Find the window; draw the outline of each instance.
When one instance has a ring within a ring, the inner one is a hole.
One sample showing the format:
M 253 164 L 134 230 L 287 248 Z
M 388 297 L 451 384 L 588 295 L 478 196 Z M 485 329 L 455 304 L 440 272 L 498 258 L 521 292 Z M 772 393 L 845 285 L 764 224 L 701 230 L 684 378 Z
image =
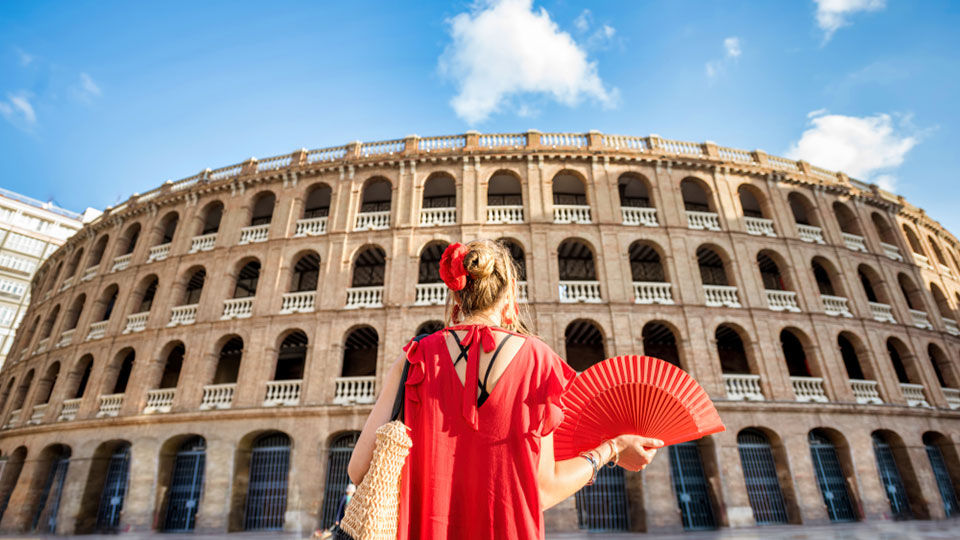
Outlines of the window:
M 19 234 L 10 232 L 4 247 L 39 257 L 44 253 L 45 242 Z M 56 250 L 55 245 L 52 250 Z
M 26 291 L 27 286 L 25 284 L 5 279 L 0 279 L 0 292 L 14 297 L 20 299 Z
M 36 268 L 36 263 L 28 259 L 10 254 L 4 253 L 0 255 L 0 266 L 19 272 L 28 274 L 32 274 Z

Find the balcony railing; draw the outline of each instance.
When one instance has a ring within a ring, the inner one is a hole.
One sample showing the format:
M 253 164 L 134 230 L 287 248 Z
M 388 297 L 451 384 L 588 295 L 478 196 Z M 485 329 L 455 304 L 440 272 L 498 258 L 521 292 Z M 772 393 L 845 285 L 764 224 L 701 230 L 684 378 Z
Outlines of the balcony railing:
M 302 313 L 313 312 L 315 308 L 316 291 L 303 291 L 301 292 L 292 292 L 283 294 L 280 314 Z
M 659 226 L 656 208 L 648 207 L 621 207 L 622 221 L 622 225 L 643 226 L 655 227 Z
M 93 323 L 90 325 L 87 337 L 86 338 L 87 341 L 99 339 L 105 335 L 109 320 L 106 320 Z
M 823 383 L 823 378 L 817 377 L 797 377 L 791 376 L 790 380 L 797 402 L 822 402 L 824 403 L 829 401 L 824 390 Z
M 15 427 L 19 423 L 22 409 L 15 409 L 11 411 L 11 412 L 6 422 L 3 426 L 3 429 L 7 429 Z
M 236 383 L 223 383 L 225 384 L 205 385 L 203 388 L 203 394 L 200 406 L 200 410 L 219 409 L 227 409 L 231 407 L 234 394 L 235 393 Z
M 799 237 L 802 241 L 820 244 L 825 244 L 821 228 L 819 227 L 797 223 L 797 228 Z
M 357 216 L 355 231 L 382 230 L 388 229 L 390 225 L 390 210 L 385 211 L 367 212 L 360 212 Z
M 890 305 L 876 302 L 869 302 L 870 309 L 872 318 L 879 322 L 887 322 L 896 324 L 896 320 L 893 315 L 892 310 Z
M 151 390 L 147 392 L 146 404 L 143 411 L 145 414 L 156 413 L 165 413 L 170 412 L 176 393 L 176 388 L 164 388 Z
M 560 302 L 565 303 L 574 303 L 578 302 L 595 303 L 600 303 L 602 300 L 600 289 L 600 285 L 598 281 L 559 281 L 559 290 Z
M 573 223 L 580 224 L 591 224 L 591 210 L 589 206 L 581 205 L 561 205 L 555 204 L 553 207 L 554 223 L 563 224 Z
M 951 276 L 952 274 L 950 267 L 942 263 L 938 263 L 938 267 L 942 273 L 946 275 Z
M 932 330 L 933 327 L 925 311 L 910 309 L 912 323 L 915 327 L 919 328 Z
M 902 256 L 898 247 L 894 245 L 882 242 L 880 244 L 883 251 L 886 256 L 891 259 L 902 262 L 904 260 Z
M 172 308 L 170 320 L 167 325 L 167 327 L 174 327 L 178 325 L 189 325 L 195 322 L 199 304 L 190 304 L 188 305 L 177 306 Z
M 128 315 L 126 325 L 122 333 L 124 334 L 143 331 L 146 327 L 149 316 L 149 311 Z
M 244 227 L 240 229 L 241 233 L 239 243 L 237 244 L 242 245 L 253 243 L 263 242 L 268 239 L 270 223 L 267 224 L 255 225 Z
M 84 282 L 91 280 L 97 275 L 99 268 L 99 263 L 86 269 L 81 277 L 81 281 Z
M 763 393 L 760 386 L 760 376 L 753 374 L 723 374 L 723 378 L 728 400 L 749 400 L 761 401 L 765 400 Z
M 224 309 L 220 320 L 247 318 L 252 315 L 253 303 L 254 297 L 246 297 L 244 298 L 224 299 Z
M 845 246 L 849 249 L 854 251 L 867 252 L 866 244 L 863 237 L 861 236 L 849 233 L 843 232 L 842 235 Z
M 67 421 L 74 420 L 76 416 L 83 398 L 76 398 L 74 399 L 69 399 L 62 402 L 61 410 L 57 418 L 57 421 Z
M 883 402 L 879 394 L 877 381 L 871 380 L 865 380 L 849 379 L 850 387 L 858 404 L 882 404 Z
M 742 307 L 739 301 L 737 288 L 734 286 L 708 285 L 703 285 L 706 301 L 706 305 L 710 307 L 720 307 L 724 306 L 732 308 L 738 308 Z
M 633 282 L 634 300 L 636 304 L 654 304 L 673 305 L 674 301 L 672 297 L 672 287 L 671 283 L 665 282 L 637 282 Z
M 923 385 L 907 383 L 900 383 L 900 387 L 908 406 L 915 407 L 930 407 L 929 403 L 926 398 Z
M 98 417 L 114 417 L 118 415 L 122 405 L 124 397 L 124 393 L 117 393 L 119 394 L 101 395 L 99 397 L 99 407 L 96 416 Z
M 42 339 L 38 342 L 34 352 L 35 354 L 39 354 L 47 350 L 50 342 L 50 336 Z
M 766 297 L 769 309 L 775 311 L 784 311 L 799 312 L 801 311 L 797 302 L 797 293 L 793 291 L 777 290 L 765 290 Z
M 384 286 L 361 287 L 352 287 L 347 289 L 347 297 L 345 309 L 368 308 L 379 308 L 383 307 L 383 300 Z
M 943 393 L 948 406 L 951 409 L 955 409 L 960 408 L 960 389 L 952 388 L 942 388 Z
M 418 283 L 416 286 L 416 294 L 415 305 L 421 306 L 436 305 L 445 305 L 447 296 L 448 289 L 444 283 Z
M 43 419 L 50 404 L 47 403 L 40 404 L 34 405 L 32 413 L 30 417 L 25 424 L 29 425 L 33 425 L 40 424 L 43 420 Z
M 278 381 L 268 381 L 266 385 L 266 395 L 262 406 L 294 406 L 299 403 L 302 380 L 280 380 Z
M 376 397 L 375 392 L 375 376 L 363 376 L 361 377 L 338 377 L 335 381 L 335 395 L 332 403 L 338 405 L 365 404 L 374 402 Z
M 295 237 L 302 237 L 322 235 L 326 233 L 328 218 L 327 216 L 313 218 L 301 219 L 296 222 Z
M 191 245 L 188 253 L 195 253 L 214 249 L 217 236 L 217 232 L 196 236 L 192 238 Z
M 849 309 L 849 303 L 847 298 L 828 295 L 821 295 L 821 299 L 825 313 L 832 316 L 853 317 L 852 313 Z
M 960 327 L 958 327 L 957 321 L 954 319 L 943 317 L 942 321 L 945 327 L 946 332 L 952 335 L 956 336 L 960 336 Z
M 69 346 L 72 342 L 74 334 L 76 330 L 74 327 L 73 329 L 64 330 L 61 334 L 56 346 L 58 348 Z
M 488 224 L 518 224 L 523 223 L 524 218 L 523 205 L 505 205 L 501 206 L 487 206 L 487 218 L 486 220 Z
M 147 263 L 151 263 L 157 261 L 161 261 L 165 259 L 169 256 L 171 245 L 169 242 L 164 244 L 158 245 L 153 247 L 149 250 L 149 254 L 147 259 Z
M 74 277 L 72 276 L 68 276 L 70 277 L 65 278 L 61 284 L 60 289 L 58 290 L 63 291 L 70 287 L 73 283 Z
M 688 225 L 688 228 L 698 230 L 704 230 L 721 231 L 718 214 L 713 212 L 688 211 L 686 213 Z
M 525 303 L 529 301 L 528 290 L 528 285 L 526 281 L 517 281 L 518 289 L 518 302 Z
M 456 224 L 456 207 L 452 208 L 422 208 L 420 214 L 420 226 L 424 227 L 433 226 L 447 226 Z
M 929 270 L 933 270 L 934 269 L 927 256 L 914 252 L 913 256 L 918 265 Z
M 769 219 L 746 216 L 745 219 L 745 224 L 747 233 L 753 235 L 761 235 L 771 237 L 777 237 L 773 224 L 773 220 Z
M 132 259 L 132 253 L 128 253 L 114 258 L 112 267 L 111 268 L 111 272 L 121 271 L 129 267 L 130 263 Z

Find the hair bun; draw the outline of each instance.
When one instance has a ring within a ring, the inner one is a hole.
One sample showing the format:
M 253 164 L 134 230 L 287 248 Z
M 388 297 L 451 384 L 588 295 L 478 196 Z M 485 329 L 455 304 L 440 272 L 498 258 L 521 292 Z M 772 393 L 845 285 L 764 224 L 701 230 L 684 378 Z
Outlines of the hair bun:
M 487 247 L 481 244 L 472 248 L 466 255 L 463 260 L 464 266 L 467 271 L 474 280 L 480 280 L 488 277 L 494 273 L 496 260 L 493 252 Z

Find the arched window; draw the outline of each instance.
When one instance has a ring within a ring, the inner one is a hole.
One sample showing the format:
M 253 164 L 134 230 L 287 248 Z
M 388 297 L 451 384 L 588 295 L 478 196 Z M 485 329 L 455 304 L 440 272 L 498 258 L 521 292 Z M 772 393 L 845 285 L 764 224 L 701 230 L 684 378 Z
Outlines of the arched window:
M 71 259 L 68 268 L 66 275 L 67 278 L 71 278 L 75 276 L 77 271 L 80 266 L 84 252 L 83 248 L 79 248 L 75 253 Z
M 522 190 L 520 180 L 512 173 L 505 171 L 498 171 L 489 179 L 487 191 L 487 223 L 498 224 L 523 223 L 524 219 Z
M 135 359 L 135 353 L 131 348 L 125 354 L 121 351 L 114 363 L 115 367 L 115 377 L 112 386 L 111 394 L 124 394 L 127 388 L 132 371 Z
M 950 361 L 941 348 L 932 343 L 928 345 L 927 351 L 929 360 L 939 383 L 942 388 L 955 389 L 959 387 L 955 371 Z
M 554 223 L 572 223 L 587 224 L 591 223 L 591 214 L 583 180 L 578 176 L 569 171 L 562 171 L 553 177 L 552 184 L 554 219 Z
M 826 508 L 828 516 L 832 522 L 843 522 L 856 521 L 857 517 L 851 495 L 847 488 L 848 481 L 855 484 L 855 476 L 846 474 L 851 468 L 849 456 L 849 446 L 838 433 L 833 433 L 833 437 L 842 441 L 841 447 L 844 453 L 844 464 L 841 463 L 837 447 L 826 430 L 814 429 L 809 432 L 808 437 L 813 465 L 817 480 Z
M 69 399 L 78 400 L 83 397 L 91 375 L 94 360 L 92 355 L 86 354 L 78 361 L 70 377 L 69 382 L 75 389 L 64 394 Z M 64 409 L 66 409 L 66 403 L 64 403 Z M 61 415 L 65 414 L 61 411 Z
M 140 291 L 140 301 L 137 309 L 134 313 L 144 313 L 150 311 L 155 297 L 158 285 L 158 279 L 154 276 L 150 276 L 141 283 Z
M 760 430 L 750 428 L 742 431 L 737 435 L 738 448 L 748 497 L 756 524 L 760 525 L 775 524 L 785 524 L 789 522 L 785 499 L 781 485 L 773 448 L 767 436 Z
M 718 217 L 712 197 L 706 185 L 700 180 L 693 178 L 686 178 L 680 182 L 681 192 L 689 229 L 721 231 Z
M 955 316 L 950 306 L 946 297 L 940 288 L 936 284 L 931 282 L 930 287 L 931 293 L 934 299 L 940 316 L 948 326 L 948 331 L 951 331 L 948 320 L 953 322 L 955 327 Z M 952 328 L 953 332 L 957 332 L 956 328 Z
M 139 223 L 135 223 L 129 227 L 121 239 L 118 256 L 128 255 L 132 253 L 136 247 L 141 228 Z
M 523 282 L 527 281 L 526 263 L 525 254 L 523 248 L 516 242 L 510 239 L 502 238 L 497 241 L 507 248 L 516 267 L 518 275 L 518 279 Z
M 894 369 L 898 380 L 902 384 L 911 382 L 904 363 L 903 358 L 906 352 L 905 346 L 900 341 L 895 338 L 889 338 L 886 345 L 889 358 Z
M 218 358 L 211 384 L 215 385 L 234 384 L 237 382 L 243 355 L 244 345 L 242 338 L 235 336 L 227 340 L 221 347 L 218 354 Z M 228 400 L 225 406 L 229 407 L 230 403 Z
M 833 209 L 839 226 L 842 232 L 851 235 L 860 236 L 862 241 L 862 232 L 856 215 L 843 203 L 838 201 L 833 203 Z M 847 244 L 850 247 L 849 241 Z
M 837 291 L 834 287 L 831 275 L 836 275 L 836 272 L 829 272 L 824 265 L 825 260 L 818 257 L 812 260 L 811 267 L 819 291 L 821 295 L 834 296 L 838 296 Z
M 331 202 L 332 190 L 326 183 L 320 183 L 312 186 L 307 192 L 302 219 L 315 219 L 329 216 L 329 209 Z
M 21 472 L 27 456 L 27 449 L 23 446 L 19 446 L 9 455 L 7 461 L 0 477 L 0 520 L 3 517 L 13 491 L 19 480 Z
M 760 400 L 764 399 L 759 383 L 759 375 L 751 375 L 751 367 L 741 333 L 730 325 L 722 324 L 717 327 L 714 335 L 714 339 L 722 373 L 727 384 L 727 398 L 732 399 L 751 399 Z
M 154 245 L 164 245 L 172 243 L 178 225 L 179 215 L 175 212 L 170 212 L 161 220 L 158 240 Z
M 650 196 L 649 184 L 647 180 L 639 175 L 632 173 L 624 173 L 618 180 L 618 192 L 623 224 L 630 225 L 659 226 L 658 217 Z
M 805 349 L 795 332 L 788 330 L 783 330 L 780 334 L 780 339 L 782 351 L 786 362 L 790 377 L 810 377 L 811 375 L 806 355 Z M 797 396 L 799 401 L 801 396 Z
M 416 292 L 415 305 L 445 305 L 447 297 L 447 288 L 439 275 L 439 263 L 443 253 L 448 244 L 442 241 L 430 243 L 421 250 L 418 273 L 418 282 L 416 286 Z
M 86 294 L 80 294 L 74 301 L 65 315 L 64 331 L 74 330 L 76 328 L 85 305 L 86 298 Z M 61 341 L 65 338 L 61 337 Z M 62 347 L 70 343 L 66 343 Z
M 353 273 L 351 287 L 363 287 L 384 286 L 385 264 L 385 251 L 377 246 L 373 246 L 362 250 L 358 255 L 354 263 Z
M 320 259 L 319 255 L 313 252 L 308 252 L 300 257 L 294 265 L 290 291 L 297 292 L 316 291 L 318 286 Z
M 17 388 L 16 393 L 11 406 L 11 411 L 21 410 L 24 405 L 26 397 L 32 385 L 35 373 L 32 368 L 23 379 L 19 386 Z
M 60 305 L 56 305 L 53 309 L 48 316 L 45 321 L 40 335 L 42 340 L 49 338 L 52 332 L 54 326 L 59 315 L 60 309 Z
M 909 519 L 913 517 L 910 502 L 900 469 L 904 459 L 908 459 L 902 448 L 897 448 L 898 452 L 894 452 L 895 445 L 891 445 L 891 438 L 887 432 L 877 431 L 872 434 L 873 447 L 879 475 L 889 502 L 892 514 L 898 519 Z
M 667 325 L 657 322 L 650 322 L 645 324 L 642 330 L 643 349 L 644 355 L 655 357 L 670 363 L 678 367 L 682 368 L 676 337 L 673 332 Z
M 308 342 L 308 338 L 304 332 L 298 330 L 291 333 L 283 339 L 280 345 L 273 380 L 277 381 L 286 380 L 303 380 Z
M 60 506 L 63 489 L 71 454 L 71 449 L 64 445 L 57 444 L 46 447 L 40 454 L 40 458 L 35 469 L 34 495 L 27 504 L 29 514 L 32 518 L 32 531 L 37 532 L 53 533 L 56 531 L 58 512 Z
M 43 377 L 39 379 L 35 396 L 35 404 L 48 404 L 56 385 L 60 370 L 60 362 L 55 362 L 48 367 Z
M 376 374 L 377 360 L 379 344 L 379 337 L 377 331 L 369 326 L 361 326 L 350 331 L 345 339 L 341 377 L 371 377 Z
M 635 303 L 640 304 L 659 304 L 672 305 L 674 301 L 672 295 L 672 288 L 667 280 L 658 250 L 650 242 L 636 241 L 630 245 L 628 252 Z
M 879 274 L 867 265 L 861 264 L 857 271 L 859 279 L 865 294 L 868 300 L 872 318 L 877 321 L 884 322 L 896 323 L 890 306 L 891 300 L 882 284 Z
M 456 223 L 456 187 L 454 179 L 446 173 L 434 173 L 426 181 L 424 185 L 422 207 L 420 215 L 420 226 L 435 226 L 452 225 Z
M 558 261 L 560 284 L 560 302 L 602 302 L 599 282 L 597 278 L 593 252 L 587 244 L 577 239 L 567 239 L 562 242 L 558 248 Z
M 793 192 L 788 195 L 788 200 L 797 228 L 799 238 L 804 241 L 814 243 L 825 244 L 815 207 L 810 202 L 805 196 L 797 192 Z
M 233 298 L 246 298 L 256 296 L 260 270 L 260 262 L 256 260 L 252 260 L 243 265 L 237 274 Z
M 253 443 L 250 457 L 249 480 L 244 514 L 243 529 L 249 531 L 282 530 L 287 507 L 287 488 L 291 442 L 289 436 L 281 432 L 273 432 L 261 436 Z
M 918 237 L 911 227 L 905 224 L 902 227 L 911 249 L 915 256 L 919 255 L 918 261 L 919 261 L 923 267 L 923 263 L 928 261 L 921 243 Z
M 121 515 L 129 481 L 130 443 L 124 441 L 102 444 L 95 453 L 95 460 L 97 466 L 91 471 L 88 482 L 95 483 L 102 481 L 102 489 L 99 495 L 99 507 L 97 514 L 95 530 L 102 533 L 112 533 L 119 532 Z M 99 472 L 98 478 L 94 475 Z
M 184 290 L 184 294 L 181 305 L 195 305 L 199 304 L 205 282 L 206 274 L 205 269 L 201 267 L 195 270 L 191 273 Z
M 724 306 L 734 308 L 741 307 L 736 286 L 729 284 L 723 257 L 718 249 L 706 246 L 700 246 L 696 252 L 697 260 L 705 296 L 705 302 L 707 306 L 714 307 Z
M 194 530 L 196 519 L 204 484 L 205 468 L 205 438 L 198 436 L 193 436 L 186 439 L 178 448 L 174 458 L 167 491 L 167 500 L 162 530 L 166 532 L 189 532 Z
M 960 482 L 954 479 L 960 479 L 960 459 L 958 459 L 956 448 L 950 440 L 942 434 L 935 432 L 928 432 L 923 435 L 922 440 L 933 471 L 944 507 L 946 518 L 955 517 L 960 511 L 960 505 L 954 485 Z
M 91 251 L 88 269 L 91 269 L 98 266 L 101 262 L 109 239 L 109 235 L 103 235 L 96 243 Z
M 929 401 L 922 383 L 923 378 L 916 358 L 903 342 L 896 338 L 892 337 L 887 339 L 887 351 L 900 384 L 901 391 L 908 406 L 929 407 Z
M 702 439 L 700 443 L 693 441 L 668 446 L 672 482 L 681 514 L 682 525 L 685 530 L 700 530 L 717 528 L 712 494 L 713 490 L 705 472 L 700 448 L 700 444 L 709 444 L 709 439 Z
M 419 326 L 414 334 L 417 336 L 426 334 L 427 335 L 435 333 L 443 329 L 445 326 L 443 322 L 438 320 L 432 320 L 424 323 Z
M 837 339 L 838 348 L 845 367 L 846 372 L 849 379 L 860 381 L 866 379 L 857 353 L 856 348 L 848 337 L 841 333 Z M 856 395 L 856 388 L 854 392 Z
M 598 326 L 594 323 L 586 320 L 579 319 L 570 323 L 565 330 L 565 356 L 571 367 L 577 371 L 583 371 L 606 358 L 604 337 Z
M 881 242 L 881 246 L 886 256 L 894 260 L 902 261 L 903 259 L 895 235 L 895 231 L 890 225 L 887 219 L 882 216 L 877 212 L 871 213 L 871 220 L 878 236 Z
M 744 184 L 739 187 L 738 192 L 743 213 L 746 232 L 753 235 L 762 235 L 772 237 L 777 237 L 772 220 L 768 218 L 767 214 L 764 210 L 764 203 L 765 199 L 761 191 L 754 186 L 748 184 Z
M 221 222 L 224 207 L 220 201 L 213 201 L 205 206 L 201 214 L 201 219 L 199 235 L 203 236 L 216 234 L 218 232 Z M 213 247 L 211 242 L 210 248 Z
M 928 241 L 934 253 L 934 255 L 940 267 L 945 273 L 949 274 L 950 270 L 945 258 L 936 240 L 932 235 L 928 235 Z
M 923 312 L 923 319 L 926 320 L 926 312 L 921 291 L 914 283 L 912 279 L 903 273 L 899 273 L 897 278 L 899 287 L 910 310 Z M 924 326 L 915 319 L 913 323 L 919 326 Z M 925 325 L 929 325 L 928 321 Z
M 858 338 L 850 332 L 842 332 L 837 337 L 837 346 L 840 350 L 840 357 L 843 361 L 843 365 L 846 370 L 853 396 L 857 403 L 873 403 L 878 405 L 883 403 L 877 385 L 876 377 L 870 362 L 861 362 L 860 358 L 870 358 L 869 353 Z
M 389 229 L 392 192 L 390 181 L 382 177 L 376 177 L 368 180 L 363 190 L 360 209 L 357 218 L 355 231 L 376 230 Z
M 177 342 L 166 356 L 163 369 L 157 388 L 164 389 L 175 388 L 177 387 L 185 353 L 185 348 L 182 342 Z
M 266 191 L 257 194 L 253 201 L 250 217 L 249 225 L 254 226 L 267 225 L 271 223 L 276 200 L 275 196 L 271 191 Z

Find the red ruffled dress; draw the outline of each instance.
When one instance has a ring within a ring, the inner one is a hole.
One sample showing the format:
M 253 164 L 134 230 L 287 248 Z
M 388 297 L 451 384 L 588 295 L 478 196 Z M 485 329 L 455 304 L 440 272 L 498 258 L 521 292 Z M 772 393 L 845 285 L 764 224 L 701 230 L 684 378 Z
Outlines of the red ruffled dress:
M 477 406 L 479 350 L 491 351 L 508 331 L 483 326 L 455 326 L 450 329 L 468 331 L 461 344 L 468 348 L 466 382 L 461 384 L 446 344 L 446 329 L 405 346 L 410 367 L 406 383 L 405 422 L 409 429 L 413 445 L 402 474 L 398 540 L 459 539 L 535 539 L 544 537 L 544 526 L 536 480 L 540 451 L 540 438 L 552 432 L 563 419 L 560 395 L 576 374 L 552 349 L 535 337 L 515 334 L 510 339 L 524 339 L 523 343 L 481 406 Z

